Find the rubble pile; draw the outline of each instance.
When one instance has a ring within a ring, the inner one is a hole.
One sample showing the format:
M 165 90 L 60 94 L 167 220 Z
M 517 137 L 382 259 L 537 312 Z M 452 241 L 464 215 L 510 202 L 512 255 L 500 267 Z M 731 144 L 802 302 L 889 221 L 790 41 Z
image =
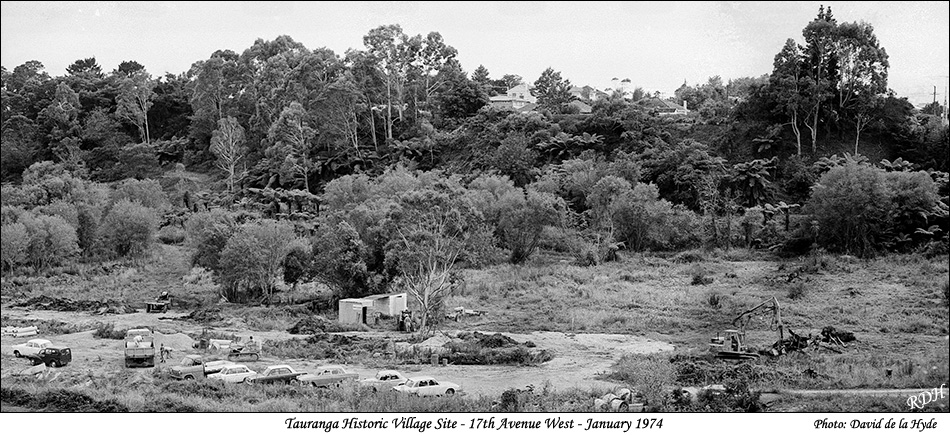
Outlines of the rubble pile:
M 86 300 L 76 301 L 66 298 L 58 298 L 45 295 L 41 295 L 13 305 L 15 307 L 27 307 L 37 310 L 66 311 L 86 311 L 98 314 L 122 314 L 135 313 L 136 309 L 126 304 L 114 300 L 96 301 L 92 301 Z

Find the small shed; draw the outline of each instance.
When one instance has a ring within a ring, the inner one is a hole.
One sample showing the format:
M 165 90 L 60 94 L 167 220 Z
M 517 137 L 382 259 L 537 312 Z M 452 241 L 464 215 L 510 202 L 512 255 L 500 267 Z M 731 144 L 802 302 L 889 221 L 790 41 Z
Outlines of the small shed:
M 408 305 L 407 294 L 403 292 L 398 293 L 380 294 L 372 295 L 364 297 L 343 299 L 339 300 L 339 312 L 338 319 L 341 324 L 354 324 L 367 323 L 374 319 L 376 313 L 388 316 L 395 316 L 407 309 Z

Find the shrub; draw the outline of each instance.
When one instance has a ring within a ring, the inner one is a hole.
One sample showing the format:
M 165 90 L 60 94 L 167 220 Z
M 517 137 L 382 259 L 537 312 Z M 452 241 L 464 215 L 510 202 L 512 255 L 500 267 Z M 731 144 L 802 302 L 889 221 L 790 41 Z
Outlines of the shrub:
M 285 258 L 295 237 L 292 225 L 272 220 L 264 220 L 258 223 L 249 223 L 242 226 L 230 237 L 221 254 L 222 280 L 227 298 L 232 301 L 246 301 L 253 296 L 255 290 L 261 290 L 269 302 L 280 275 Z
M 807 293 L 807 288 L 805 282 L 796 282 L 789 286 L 787 292 L 787 296 L 789 299 L 796 300 L 803 298 Z
M 20 216 L 20 221 L 24 226 L 29 237 L 29 243 L 27 249 L 27 261 L 38 269 L 59 265 L 79 251 L 76 230 L 61 218 L 56 216 L 36 215 L 26 213 Z
M 94 338 L 103 339 L 124 339 L 126 332 L 122 330 L 115 330 L 114 323 L 100 323 L 96 326 L 96 330 L 92 333 Z
M 171 225 L 160 228 L 157 234 L 158 240 L 165 244 L 177 245 L 185 241 L 186 234 L 183 228 L 174 225 Z
M 710 307 L 717 309 L 721 308 L 722 299 L 721 295 L 717 293 L 713 292 L 707 295 L 707 302 Z
M 134 203 L 128 200 L 121 200 L 112 207 L 101 226 L 102 238 L 107 249 L 115 256 L 137 258 L 146 254 L 154 241 L 158 225 L 158 218 L 154 210 L 138 203 Z
M 111 200 L 116 203 L 122 200 L 127 200 L 133 202 L 137 202 L 144 206 L 160 211 L 168 207 L 169 203 L 167 197 L 158 181 L 150 179 L 143 180 L 125 179 L 116 185 L 110 196 Z
M 950 307 L 950 281 L 945 281 L 945 282 L 942 288 L 943 293 L 942 294 L 944 306 Z
M 515 264 L 523 263 L 530 257 L 540 244 L 542 233 L 546 226 L 554 226 L 560 222 L 562 212 L 566 207 L 563 200 L 551 194 L 539 192 L 529 188 L 525 194 L 520 191 L 509 192 L 499 199 L 497 209 L 499 213 L 498 232 L 505 247 L 511 250 L 509 261 Z
M 26 260 L 30 241 L 26 227 L 22 223 L 15 222 L 11 223 L 4 223 L 0 229 L 0 259 L 2 267 L 11 270 Z
M 214 271 L 219 269 L 220 254 L 236 227 L 234 220 L 224 209 L 212 209 L 208 211 L 196 213 L 190 216 L 185 224 L 186 241 L 189 246 L 196 249 L 191 261 L 194 266 L 199 266 Z
M 706 269 L 699 264 L 694 264 L 689 268 L 689 273 L 692 277 L 691 281 L 691 285 L 702 285 L 704 286 L 712 283 L 715 280 L 711 277 L 706 277 L 707 272 Z

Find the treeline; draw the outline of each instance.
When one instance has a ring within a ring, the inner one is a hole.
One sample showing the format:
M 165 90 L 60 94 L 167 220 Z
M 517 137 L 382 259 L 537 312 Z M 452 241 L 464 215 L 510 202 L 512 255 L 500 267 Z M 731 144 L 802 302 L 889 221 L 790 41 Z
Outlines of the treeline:
M 482 66 L 469 79 L 438 32 L 409 37 L 397 25 L 374 28 L 364 38 L 365 49 L 338 55 L 325 48 L 311 50 L 285 36 L 257 42 L 242 53 L 220 50 L 182 74 L 155 79 L 132 60 L 105 74 L 92 58 L 75 62 L 63 77 L 50 78 L 34 60 L 2 74 L 3 269 L 37 272 L 78 259 L 141 259 L 155 239 L 193 246 L 193 264 L 214 272 L 225 297 L 233 301 L 267 301 L 285 284 L 314 279 L 344 297 L 406 288 L 429 313 L 444 294 L 459 286 L 458 266 L 503 262 L 522 263 L 542 248 L 570 254 L 587 266 L 611 260 L 624 250 L 670 251 L 697 248 L 769 248 L 797 255 L 816 248 L 867 256 L 888 251 L 946 254 L 948 225 L 947 128 L 935 114 L 917 112 L 906 100 L 886 91 L 887 58 L 868 24 L 837 24 L 828 9 L 805 27 L 806 47 L 786 43 L 769 76 L 680 87 L 676 95 L 695 111 L 687 116 L 665 116 L 619 92 L 592 102 L 592 114 L 572 114 L 570 83 L 550 67 L 534 83 L 540 109 L 526 112 L 488 106 L 488 95 L 522 81 L 510 73 L 495 81 Z M 214 184 L 200 186 L 188 171 L 214 175 Z M 841 153 L 873 139 L 875 146 Z

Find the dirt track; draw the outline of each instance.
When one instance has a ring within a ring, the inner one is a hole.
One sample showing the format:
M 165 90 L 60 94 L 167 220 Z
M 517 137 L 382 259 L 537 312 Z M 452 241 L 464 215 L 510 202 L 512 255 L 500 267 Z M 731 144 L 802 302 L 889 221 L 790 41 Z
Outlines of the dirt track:
M 550 350 L 555 356 L 552 360 L 537 366 L 525 367 L 509 366 L 455 365 L 440 366 L 424 365 L 390 365 L 408 376 L 427 375 L 460 384 L 468 394 L 498 395 L 510 388 L 523 388 L 528 385 L 540 387 L 549 381 L 553 388 L 560 390 L 572 388 L 613 388 L 616 384 L 595 379 L 605 373 L 623 354 L 645 354 L 673 350 L 673 345 L 636 336 L 613 334 L 568 334 L 556 332 L 534 332 L 526 334 L 506 334 L 518 341 L 533 341 L 538 347 Z M 202 326 L 183 321 L 163 318 L 183 317 L 184 313 L 152 314 L 147 313 L 94 315 L 78 312 L 33 311 L 4 308 L 4 315 L 14 319 L 57 320 L 81 325 L 96 322 L 114 323 L 116 329 L 125 329 L 143 325 L 154 326 L 157 332 L 156 341 L 175 349 L 171 364 L 180 360 L 182 355 L 191 351 L 189 340 L 178 333 L 190 333 L 200 331 Z M 58 344 L 69 345 L 73 350 L 74 362 L 60 371 L 97 377 L 120 371 L 151 371 L 151 369 L 137 369 L 127 370 L 123 368 L 121 341 L 92 338 L 93 330 L 62 335 L 39 335 Z M 307 336 L 278 332 L 263 332 L 223 328 L 218 329 L 241 337 L 252 336 L 265 342 L 261 361 L 249 363 L 252 369 L 261 370 L 267 365 L 287 362 L 300 371 L 312 371 L 327 361 L 292 359 L 279 360 L 267 355 L 266 348 L 267 341 Z M 2 372 L 4 376 L 27 367 L 26 360 L 12 358 L 12 345 L 24 342 L 27 338 L 3 337 L 0 341 L 0 353 L 2 357 Z M 406 336 L 393 332 L 351 332 L 347 335 L 405 340 Z M 364 377 L 370 377 L 380 368 L 357 365 L 346 365 Z

